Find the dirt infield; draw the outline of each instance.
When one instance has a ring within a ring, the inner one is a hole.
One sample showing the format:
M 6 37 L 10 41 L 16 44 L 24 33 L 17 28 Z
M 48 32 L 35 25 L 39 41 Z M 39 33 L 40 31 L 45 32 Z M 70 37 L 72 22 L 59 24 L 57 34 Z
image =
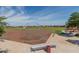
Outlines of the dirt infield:
M 52 33 L 46 30 L 18 30 L 12 29 L 14 30 L 10 29 L 12 30 L 7 30 L 5 34 L 4 33 L 4 38 L 8 40 L 11 40 L 24 43 L 32 44 L 36 44 L 45 43 L 51 34 Z

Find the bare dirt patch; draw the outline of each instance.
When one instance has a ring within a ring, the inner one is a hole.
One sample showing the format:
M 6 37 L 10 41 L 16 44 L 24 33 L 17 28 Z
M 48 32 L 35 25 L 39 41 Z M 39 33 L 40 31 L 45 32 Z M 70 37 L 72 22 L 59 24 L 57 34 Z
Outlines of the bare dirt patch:
M 48 39 L 51 34 L 52 33 L 46 30 L 20 30 L 10 29 L 12 30 L 7 30 L 5 34 L 4 33 L 4 38 L 8 40 L 11 40 L 24 43 L 32 44 L 36 44 L 45 43 Z

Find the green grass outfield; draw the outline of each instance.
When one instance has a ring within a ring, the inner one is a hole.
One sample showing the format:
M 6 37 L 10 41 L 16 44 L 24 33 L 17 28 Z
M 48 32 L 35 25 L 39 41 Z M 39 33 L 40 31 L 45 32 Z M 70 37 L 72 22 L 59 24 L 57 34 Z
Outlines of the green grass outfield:
M 48 31 L 57 33 L 65 29 L 63 28 L 65 27 L 60 27 L 56 26 L 58 27 L 54 27 L 42 26 L 30 26 L 28 27 L 6 27 L 5 31 L 6 30 L 12 29 L 21 30 L 35 30 L 39 29 L 48 30 Z

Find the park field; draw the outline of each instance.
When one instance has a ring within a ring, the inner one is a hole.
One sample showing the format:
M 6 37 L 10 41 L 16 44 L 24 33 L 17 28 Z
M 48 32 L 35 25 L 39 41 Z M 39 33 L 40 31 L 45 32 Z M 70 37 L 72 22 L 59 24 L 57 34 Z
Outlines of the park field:
M 37 29 L 44 30 L 48 30 L 48 31 L 57 33 L 65 29 L 65 27 L 63 26 L 28 26 L 26 27 L 6 27 L 5 30 L 9 30 L 13 29 L 18 30 L 39 30 Z
M 29 26 L 27 27 L 6 27 L 5 29 L 6 33 L 5 31 L 4 37 L 5 39 L 19 42 L 23 43 L 34 44 L 38 44 L 45 43 L 48 39 L 52 33 L 57 33 L 62 31 L 63 29 L 64 31 L 64 27 L 56 27 L 42 26 Z

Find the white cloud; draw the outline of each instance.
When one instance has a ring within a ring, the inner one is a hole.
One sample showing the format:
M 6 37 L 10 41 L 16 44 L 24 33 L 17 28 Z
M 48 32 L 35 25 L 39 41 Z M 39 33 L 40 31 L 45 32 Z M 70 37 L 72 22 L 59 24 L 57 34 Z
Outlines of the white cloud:
M 12 7 L 1 7 L 0 10 L 0 14 L 1 12 L 0 16 L 3 16 L 8 17 L 16 13 L 15 12 L 15 11 L 10 8 Z
M 18 24 L 18 25 L 21 24 L 21 25 L 24 24 L 22 25 L 27 24 L 32 25 L 33 24 L 37 25 L 38 24 L 50 24 L 51 23 L 52 24 L 51 18 L 53 20 L 55 20 L 55 18 L 63 16 L 62 14 L 60 15 L 61 14 L 57 11 L 58 12 L 52 12 L 51 14 L 52 9 L 51 11 L 51 8 L 46 8 L 37 12 L 34 13 L 30 15 L 24 13 L 24 7 L 22 6 L 23 7 L 18 6 L 18 7 L 15 8 L 17 9 L 12 9 L 12 7 L 1 7 L 0 13 L 1 11 L 2 13 L 1 12 L 0 16 L 5 16 L 9 18 L 5 20 L 7 21 L 6 22 L 10 23 L 11 25 L 11 23 L 15 25 Z M 63 12 L 61 11 L 60 11 L 61 13 Z M 27 10 L 26 11 L 27 13 Z

